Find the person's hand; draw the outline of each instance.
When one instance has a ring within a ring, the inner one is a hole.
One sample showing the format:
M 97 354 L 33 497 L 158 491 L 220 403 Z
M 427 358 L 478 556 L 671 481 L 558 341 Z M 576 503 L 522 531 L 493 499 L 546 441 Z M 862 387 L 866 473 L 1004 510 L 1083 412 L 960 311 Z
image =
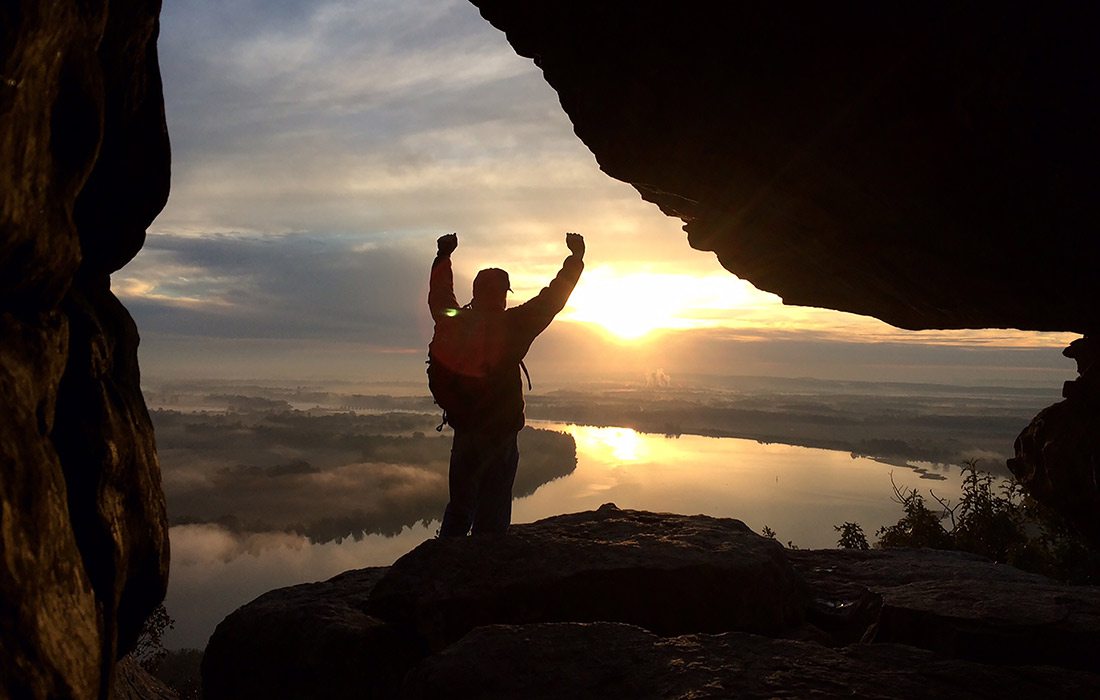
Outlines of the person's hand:
M 457 233 L 451 233 L 439 237 L 437 240 L 438 252 L 439 255 L 449 255 L 458 247 L 458 242 Z
M 571 233 L 566 233 L 566 244 L 569 250 L 574 254 L 580 257 L 583 257 L 585 250 L 585 243 L 582 235 L 570 232 Z

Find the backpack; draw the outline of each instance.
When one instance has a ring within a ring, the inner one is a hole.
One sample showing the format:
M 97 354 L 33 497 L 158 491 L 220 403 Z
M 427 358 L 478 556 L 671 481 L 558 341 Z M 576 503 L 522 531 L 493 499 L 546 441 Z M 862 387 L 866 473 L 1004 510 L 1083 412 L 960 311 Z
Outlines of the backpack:
M 494 368 L 489 363 L 494 354 L 484 318 L 470 312 L 469 304 L 455 314 L 437 322 L 432 340 L 428 348 L 427 369 L 428 385 L 434 401 L 442 410 L 442 419 L 436 430 L 441 432 L 445 424 L 454 425 L 450 418 L 477 412 L 488 394 L 488 381 Z M 530 374 L 521 360 L 519 364 L 531 387 Z
M 468 304 L 453 315 L 439 320 L 428 348 L 427 371 L 429 389 L 435 402 L 443 411 L 442 419 L 436 431 L 442 431 L 443 425 L 450 423 L 450 418 L 476 405 L 478 396 L 484 394 L 486 372 L 479 359 L 484 356 L 484 324 L 479 324 Z

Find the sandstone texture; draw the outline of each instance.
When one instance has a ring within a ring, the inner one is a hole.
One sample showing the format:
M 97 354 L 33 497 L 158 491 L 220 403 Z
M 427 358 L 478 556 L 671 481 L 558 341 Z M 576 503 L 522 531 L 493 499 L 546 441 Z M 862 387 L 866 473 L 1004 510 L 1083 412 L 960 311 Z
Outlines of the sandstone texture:
M 135 661 L 130 657 L 125 657 L 116 665 L 114 682 L 108 700 L 179 700 L 178 694 L 147 672 Z
M 110 291 L 110 276 L 141 248 L 147 226 L 167 199 L 170 161 L 156 51 L 160 2 L 145 0 L 35 2 L 18 0 L 0 5 L 0 393 L 7 417 L 0 424 L 0 646 L 0 696 L 23 698 L 106 698 L 112 685 L 115 660 L 133 646 L 144 619 L 163 598 L 168 568 L 167 526 L 151 425 L 140 391 L 136 355 L 138 336 L 130 316 Z
M 426 654 L 423 642 L 405 630 L 384 623 L 366 612 L 370 593 L 386 569 L 375 568 L 348 572 L 323 583 L 305 584 L 269 592 L 227 617 L 218 627 L 207 646 L 202 665 L 204 698 L 340 698 L 387 697 L 399 686 L 407 669 Z
M 522 626 L 486 626 L 473 631 L 458 643 L 425 661 L 411 673 L 401 696 L 409 699 L 449 697 L 492 698 L 772 698 L 1040 698 L 1093 697 L 1100 689 L 1100 676 L 1047 667 L 1004 668 L 944 658 L 926 651 L 898 645 L 861 645 L 836 649 L 801 641 L 772 639 L 743 633 L 699 634 L 662 638 L 636 627 L 612 623 L 559 623 Z
M 1100 7 L 1090 4 L 1018 4 L 993 12 L 982 2 L 862 3 L 650 3 L 472 0 L 486 20 L 504 32 L 517 54 L 534 59 L 584 142 L 607 174 L 630 184 L 668 215 L 683 219 L 691 246 L 714 252 L 726 269 L 791 303 L 872 315 L 902 328 L 1013 328 L 1084 332 L 1098 327 L 1100 286 L 1093 255 L 1100 217 L 1095 201 L 1100 175 L 1094 165 L 1100 153 L 1100 88 L 1091 65 Z
M 801 623 L 805 602 L 803 590 L 779 543 L 760 536 L 738 520 L 621 510 L 609 504 L 593 512 L 559 516 L 512 528 L 506 536 L 429 540 L 396 562 L 371 593 L 371 611 L 388 622 L 413 627 L 435 649 L 443 648 L 479 624 L 605 620 L 633 623 L 664 634 L 704 631 L 740 630 L 775 634 Z
M 1100 648 L 1100 588 L 1067 586 L 970 555 L 929 550 L 791 551 L 750 532 L 737 520 L 620 510 L 609 504 L 598 509 L 515 526 L 504 536 L 427 541 L 388 568 L 349 572 L 326 582 L 272 591 L 233 613 L 218 626 L 203 660 L 204 697 L 209 699 L 287 696 L 310 698 L 419 697 L 1091 697 L 1100 691 L 1100 675 L 1094 661 Z
M 787 554 L 816 595 L 809 619 L 845 640 L 903 644 L 940 652 L 946 656 L 994 664 L 1029 665 L 1052 665 L 1095 671 L 1100 653 L 1100 590 L 1092 586 L 1069 586 L 970 554 L 932 550 L 832 550 L 796 551 Z

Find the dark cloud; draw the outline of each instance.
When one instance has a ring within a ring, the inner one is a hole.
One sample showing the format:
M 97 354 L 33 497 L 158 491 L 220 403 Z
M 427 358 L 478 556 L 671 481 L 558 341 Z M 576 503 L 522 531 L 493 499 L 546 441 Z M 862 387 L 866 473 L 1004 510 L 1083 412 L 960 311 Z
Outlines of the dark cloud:
M 291 235 L 276 237 L 213 236 L 195 237 L 151 235 L 140 258 L 116 276 L 115 283 L 143 332 L 226 338 L 321 339 L 328 341 L 358 341 L 393 347 L 419 347 L 423 342 L 423 328 L 428 322 L 425 305 L 427 274 L 435 243 L 427 244 L 427 259 L 415 259 L 410 253 L 396 248 L 372 248 L 356 237 Z

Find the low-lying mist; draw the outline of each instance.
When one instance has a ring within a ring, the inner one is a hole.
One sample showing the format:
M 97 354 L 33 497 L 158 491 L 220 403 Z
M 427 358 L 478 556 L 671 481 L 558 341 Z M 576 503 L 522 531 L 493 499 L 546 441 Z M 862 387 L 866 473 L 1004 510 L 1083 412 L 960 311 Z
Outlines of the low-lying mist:
M 302 536 L 314 544 L 370 534 L 396 535 L 404 528 L 438 518 L 446 504 L 450 436 L 435 432 L 438 417 L 429 414 L 392 412 L 365 414 L 291 410 L 271 398 L 223 394 L 204 396 L 204 401 L 227 405 L 222 412 L 154 409 L 152 415 L 156 430 L 171 526 L 213 523 L 226 531 L 246 537 L 266 532 L 271 543 L 286 541 L 278 535 Z M 531 493 L 543 483 L 570 473 L 576 467 L 576 446 L 572 437 L 561 433 L 527 428 L 519 434 L 524 460 L 515 488 L 517 497 Z

